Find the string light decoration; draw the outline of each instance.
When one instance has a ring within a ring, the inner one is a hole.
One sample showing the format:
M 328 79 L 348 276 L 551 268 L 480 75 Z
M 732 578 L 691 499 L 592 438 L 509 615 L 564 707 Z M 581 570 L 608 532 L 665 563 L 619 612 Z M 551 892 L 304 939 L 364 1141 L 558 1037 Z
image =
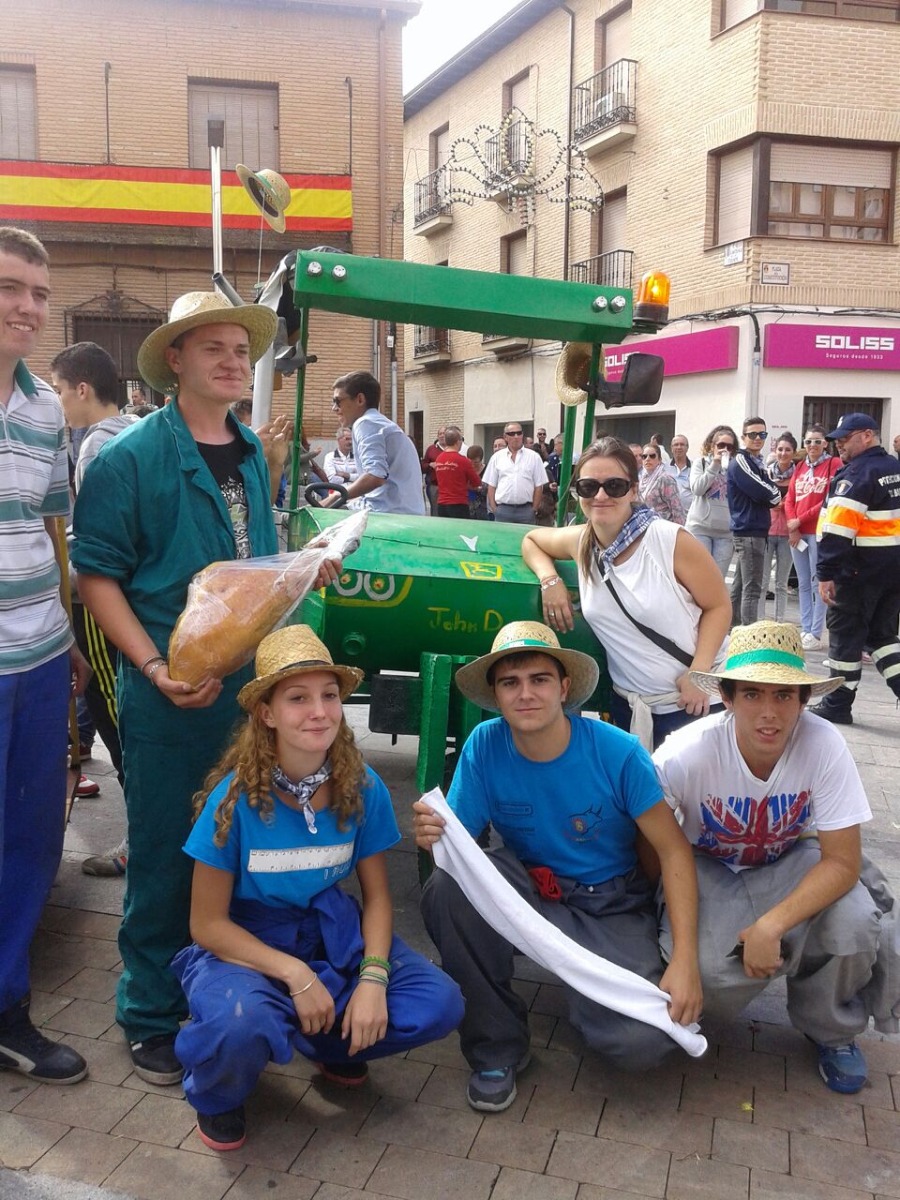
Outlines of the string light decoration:
M 603 206 L 602 187 L 590 168 L 584 152 L 574 145 L 568 146 L 557 131 L 548 127 L 539 129 L 519 108 L 513 108 L 505 116 L 498 129 L 484 123 L 477 125 L 470 136 L 459 137 L 451 143 L 447 160 L 441 169 L 445 176 L 438 184 L 443 202 L 447 207 L 457 202 L 471 206 L 477 201 L 505 196 L 509 211 L 517 213 L 522 224 L 532 224 L 536 198 L 542 197 L 552 203 L 569 205 L 571 209 L 594 212 Z

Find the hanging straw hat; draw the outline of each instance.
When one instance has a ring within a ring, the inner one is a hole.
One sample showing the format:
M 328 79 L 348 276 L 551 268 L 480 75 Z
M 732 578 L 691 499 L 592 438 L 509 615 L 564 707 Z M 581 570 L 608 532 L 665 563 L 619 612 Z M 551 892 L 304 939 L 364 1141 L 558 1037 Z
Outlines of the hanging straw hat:
M 197 291 L 185 294 L 174 301 L 168 322 L 157 329 L 145 339 L 138 353 L 137 365 L 141 375 L 150 386 L 160 392 L 176 392 L 178 387 L 178 379 L 166 361 L 165 352 L 182 333 L 203 325 L 224 323 L 241 325 L 250 337 L 250 360 L 254 364 L 271 345 L 276 333 L 278 318 L 274 311 L 261 305 L 232 305 L 221 293 Z
M 587 343 L 569 342 L 564 346 L 557 363 L 555 378 L 555 384 L 558 397 L 563 405 L 571 407 L 584 403 L 588 397 L 587 390 L 593 346 Z
M 281 679 L 297 675 L 326 671 L 335 675 L 339 681 L 341 701 L 346 700 L 358 686 L 365 674 L 360 668 L 334 664 L 330 652 L 307 625 L 288 625 L 266 636 L 259 645 L 255 659 L 256 678 L 245 685 L 238 694 L 238 701 L 244 709 L 249 711 L 260 697 Z
M 824 696 L 843 684 L 843 676 L 824 678 L 810 674 L 806 671 L 800 631 L 796 625 L 765 620 L 746 626 L 737 626 L 731 631 L 725 664 L 720 672 L 690 672 L 691 680 L 702 690 L 713 696 L 719 696 L 719 681 L 725 679 L 741 682 L 796 686 L 810 686 L 814 697 Z
M 456 684 L 466 697 L 483 709 L 499 711 L 494 691 L 487 678 L 491 666 L 502 658 L 512 654 L 525 652 L 547 654 L 560 662 L 571 682 L 566 702 L 566 709 L 579 708 L 593 693 L 599 681 L 599 667 L 595 660 L 583 652 L 561 648 L 556 635 L 547 625 L 534 621 L 514 621 L 504 626 L 496 635 L 491 652 L 460 668 L 455 675 Z
M 261 169 L 255 172 L 245 165 L 238 163 L 235 169 L 240 181 L 269 226 L 278 233 L 284 233 L 286 225 L 285 212 L 290 203 L 291 197 L 290 187 L 282 175 L 272 169 Z

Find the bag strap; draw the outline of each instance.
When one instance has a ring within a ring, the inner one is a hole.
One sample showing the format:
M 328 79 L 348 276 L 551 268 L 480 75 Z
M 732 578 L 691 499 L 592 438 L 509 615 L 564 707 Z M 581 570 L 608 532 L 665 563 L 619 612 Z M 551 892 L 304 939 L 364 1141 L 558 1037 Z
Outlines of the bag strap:
M 614 587 L 612 581 L 611 573 L 607 573 L 604 581 L 613 599 L 627 618 L 645 637 L 661 649 L 686 667 L 690 668 L 694 658 L 687 654 L 683 649 L 660 633 L 651 629 L 640 622 L 626 609 Z

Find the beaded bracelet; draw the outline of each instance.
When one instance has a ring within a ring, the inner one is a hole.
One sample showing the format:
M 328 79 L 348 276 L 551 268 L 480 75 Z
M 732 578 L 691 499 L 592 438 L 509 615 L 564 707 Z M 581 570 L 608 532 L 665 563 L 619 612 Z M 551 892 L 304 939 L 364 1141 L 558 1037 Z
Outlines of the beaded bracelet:
M 141 674 L 143 674 L 146 668 L 152 663 L 157 663 L 161 665 L 166 660 L 160 655 L 156 654 L 147 658 L 141 665 L 139 669 Z
M 146 678 L 153 683 L 154 676 L 157 671 L 166 665 L 166 659 L 161 658 L 153 664 L 147 673 Z
M 372 966 L 376 966 L 385 970 L 389 976 L 391 972 L 391 965 L 388 960 L 377 956 L 366 956 L 361 960 L 359 968 L 360 974 L 366 968 Z
M 559 583 L 562 581 L 560 576 L 556 575 L 557 576 L 548 577 L 540 581 L 540 589 L 542 592 Z
M 364 972 L 359 975 L 359 981 L 369 981 L 377 984 L 387 989 L 388 983 L 388 979 L 383 976 L 373 974 L 369 972 Z
M 318 976 L 314 973 L 312 979 L 303 987 L 295 991 L 289 992 L 289 997 L 292 998 L 302 994 L 309 990 L 318 979 Z

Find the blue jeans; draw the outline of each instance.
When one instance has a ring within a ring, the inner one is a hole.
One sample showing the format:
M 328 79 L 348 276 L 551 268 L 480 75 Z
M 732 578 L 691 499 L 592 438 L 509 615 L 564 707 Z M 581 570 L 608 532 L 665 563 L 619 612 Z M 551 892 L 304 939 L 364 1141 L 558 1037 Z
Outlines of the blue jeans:
M 759 603 L 758 616 L 761 621 L 766 617 L 766 597 L 773 559 L 775 564 L 775 581 L 774 585 L 775 605 L 774 619 L 779 622 L 784 621 L 787 601 L 787 583 L 790 572 L 791 560 L 791 548 L 787 536 L 775 535 L 769 537 L 764 562 L 762 584 Z
M 0 1013 L 22 1000 L 29 994 L 29 948 L 60 863 L 63 843 L 66 788 L 67 724 L 70 689 L 70 658 L 67 651 L 47 663 L 27 671 L 0 676 Z
M 817 542 L 815 534 L 801 535 L 801 542 L 807 546 L 806 553 L 795 547 L 791 552 L 798 579 L 799 598 L 802 632 L 811 634 L 821 640 L 825 623 L 826 607 L 818 593 L 817 560 Z
M 724 578 L 726 577 L 732 558 L 734 547 L 733 538 L 730 533 L 716 537 L 712 537 L 694 532 L 693 536 L 712 556 Z

